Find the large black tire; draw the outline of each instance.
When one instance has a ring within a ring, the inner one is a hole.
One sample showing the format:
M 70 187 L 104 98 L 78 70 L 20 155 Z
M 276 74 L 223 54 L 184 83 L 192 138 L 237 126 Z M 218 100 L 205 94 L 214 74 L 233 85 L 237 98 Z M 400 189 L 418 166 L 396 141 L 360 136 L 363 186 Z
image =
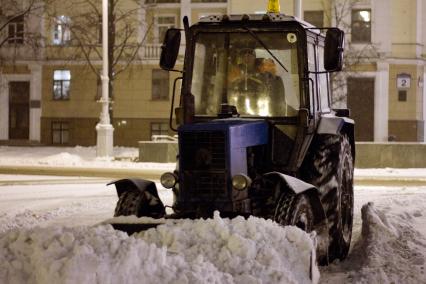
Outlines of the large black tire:
M 336 259 L 343 260 L 347 255 L 349 251 L 352 234 L 353 216 L 353 159 L 351 149 L 351 145 L 346 135 L 319 135 L 314 140 L 302 167 L 302 172 L 303 179 L 317 187 L 320 191 L 322 204 L 326 213 L 328 225 L 329 237 L 329 242 L 328 257 L 330 262 Z
M 143 192 L 136 190 L 130 190 L 123 192 L 120 196 L 116 206 L 115 211 L 114 217 L 135 215 L 135 216 L 139 217 L 146 216 L 144 217 L 160 218 L 164 216 L 165 212 L 164 207 L 161 201 L 152 195 L 148 191 Z
M 284 226 L 290 225 L 299 227 L 301 229 L 307 232 L 312 231 L 314 223 L 314 217 L 312 207 L 309 199 L 305 194 L 296 195 L 292 193 L 288 192 L 282 192 L 277 202 L 274 216 L 274 220 L 278 223 Z

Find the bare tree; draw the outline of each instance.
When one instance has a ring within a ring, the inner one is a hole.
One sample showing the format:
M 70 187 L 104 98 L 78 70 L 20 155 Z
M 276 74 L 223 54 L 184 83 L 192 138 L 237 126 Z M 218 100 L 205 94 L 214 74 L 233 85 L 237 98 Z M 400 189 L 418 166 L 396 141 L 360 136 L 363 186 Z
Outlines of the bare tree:
M 376 47 L 371 43 L 364 43 L 355 47 L 351 39 L 352 37 L 351 16 L 352 10 L 357 7 L 355 6 L 363 1 L 360 0 L 335 0 L 330 3 L 329 9 L 324 9 L 326 18 L 334 25 L 345 31 L 346 37 L 344 59 L 344 67 L 342 72 L 332 73 L 331 76 L 332 98 L 332 104 L 341 106 L 346 104 L 346 92 L 341 91 L 347 88 L 347 77 L 355 75 L 358 73 L 357 69 L 360 65 L 372 63 L 379 56 Z M 323 0 L 323 7 L 327 7 L 325 2 Z
M 141 21 L 140 16 L 141 10 L 145 8 L 140 3 L 144 1 L 132 0 L 108 0 L 108 57 L 109 65 L 108 72 L 110 88 L 109 96 L 112 100 L 114 96 L 113 88 L 115 79 L 131 65 L 131 63 L 138 59 L 139 50 L 144 43 L 151 26 Z M 89 0 L 75 0 L 70 2 L 67 10 L 67 16 L 62 18 L 55 8 L 49 11 L 49 17 L 57 25 L 61 25 L 62 29 L 62 36 L 64 36 L 64 31 L 68 30 L 70 34 L 65 40 L 69 40 L 68 44 L 62 45 L 65 49 L 70 46 L 76 48 L 74 53 L 65 53 L 69 60 L 80 59 L 84 59 L 92 71 L 99 77 L 102 71 L 95 66 L 102 61 L 102 12 L 101 1 Z M 63 1 L 59 1 L 59 5 L 63 5 Z
M 13 64 L 17 58 L 19 48 L 24 47 L 33 51 L 32 55 L 35 56 L 42 46 L 43 40 L 42 32 L 39 28 L 34 26 L 35 21 L 40 23 L 44 5 L 50 1 L 48 0 L 0 0 L 0 64 L 7 62 L 9 64 Z

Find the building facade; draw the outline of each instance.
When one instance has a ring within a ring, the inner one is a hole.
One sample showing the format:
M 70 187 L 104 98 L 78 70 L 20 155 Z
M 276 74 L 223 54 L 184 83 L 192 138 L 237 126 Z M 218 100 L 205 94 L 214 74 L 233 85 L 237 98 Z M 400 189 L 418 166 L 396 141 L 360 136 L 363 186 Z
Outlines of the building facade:
M 96 52 L 100 46 L 99 21 L 91 20 L 87 15 L 88 7 L 60 4 L 53 8 L 42 0 L 34 11 L 20 17 L 12 8 L 9 12 L 5 4 L 0 12 L 0 22 L 8 22 L 7 28 L 0 32 L 0 140 L 2 144 L 32 143 L 47 145 L 96 145 L 96 126 L 101 112 L 99 71 L 102 63 Z M 426 104 L 423 83 L 426 78 L 425 59 L 426 28 L 426 7 L 421 0 L 365 0 L 361 1 L 341 0 L 303 0 L 303 13 L 304 19 L 318 26 L 339 26 L 345 30 L 348 42 L 346 50 L 346 71 L 339 77 L 334 78 L 333 96 L 337 107 L 348 106 L 357 123 L 356 130 L 357 139 L 361 141 L 425 141 L 425 124 Z M 116 69 L 118 73 L 114 78 L 111 116 L 113 120 L 115 145 L 136 146 L 138 141 L 151 139 L 153 135 L 174 135 L 169 126 L 170 106 L 174 81 L 181 73 L 162 71 L 158 65 L 162 39 L 168 27 L 182 27 L 182 17 L 186 15 L 192 24 L 205 15 L 220 14 L 265 13 L 267 1 L 261 1 L 231 0 L 150 0 L 136 4 L 132 1 L 122 0 L 116 11 L 136 11 L 127 17 L 128 22 L 117 22 L 115 28 L 120 37 L 117 44 Z M 293 14 L 293 0 L 282 0 L 281 11 L 286 14 Z M 176 68 L 182 68 L 182 56 Z M 127 47 L 120 52 L 120 44 Z M 178 104 L 178 94 L 175 99 Z

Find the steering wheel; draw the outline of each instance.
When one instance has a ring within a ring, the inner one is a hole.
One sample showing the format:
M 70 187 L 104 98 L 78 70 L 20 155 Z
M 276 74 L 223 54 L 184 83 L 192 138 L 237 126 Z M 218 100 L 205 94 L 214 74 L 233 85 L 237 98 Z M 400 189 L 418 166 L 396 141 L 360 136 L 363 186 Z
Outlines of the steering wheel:
M 231 88 L 235 91 L 237 91 L 241 93 L 253 93 L 257 94 L 266 92 L 267 88 L 266 84 L 262 80 L 258 78 L 254 75 L 250 75 L 246 76 L 245 75 L 240 78 L 237 79 L 231 83 Z

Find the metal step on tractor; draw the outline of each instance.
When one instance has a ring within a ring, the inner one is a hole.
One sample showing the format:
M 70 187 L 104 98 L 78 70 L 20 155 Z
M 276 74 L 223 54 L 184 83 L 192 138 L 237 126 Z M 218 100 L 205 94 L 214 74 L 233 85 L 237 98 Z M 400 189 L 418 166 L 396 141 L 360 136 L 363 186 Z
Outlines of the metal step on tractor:
M 353 120 L 349 119 L 349 109 L 332 109 L 330 101 L 330 72 L 341 71 L 343 62 L 344 32 L 336 28 L 317 28 L 297 18 L 278 13 L 267 14 L 208 16 L 190 27 L 187 18 L 183 17 L 185 44 L 183 71 L 174 69 L 178 57 L 182 30 L 173 28 L 168 30 L 163 43 L 160 64 L 162 69 L 181 73 L 174 83 L 183 80 L 178 105 L 175 109 L 173 105 L 176 88 L 174 88 L 170 118 L 170 127 L 178 132 L 179 151 L 176 171 L 162 174 L 160 184 L 173 191 L 174 199 L 171 214 L 167 214 L 153 181 L 137 179 L 123 179 L 114 182 L 119 199 L 115 211 L 115 216 L 135 215 L 156 218 L 209 218 L 218 210 L 222 217 L 253 216 L 271 219 L 284 226 L 294 225 L 308 232 L 316 230 L 318 242 L 317 256 L 320 264 L 326 264 L 335 259 L 343 259 L 347 256 L 351 240 L 353 217 L 353 172 L 355 152 Z M 144 224 L 112 224 L 116 228 L 130 233 L 153 226 Z

